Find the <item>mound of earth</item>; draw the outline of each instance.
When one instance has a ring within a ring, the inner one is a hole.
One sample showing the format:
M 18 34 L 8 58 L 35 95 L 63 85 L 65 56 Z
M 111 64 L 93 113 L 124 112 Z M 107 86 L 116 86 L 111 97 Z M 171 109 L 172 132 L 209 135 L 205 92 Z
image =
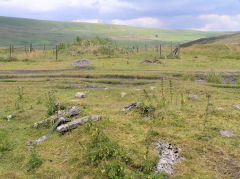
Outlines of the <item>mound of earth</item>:
M 88 66 L 92 66 L 93 65 L 91 61 L 87 59 L 79 59 L 75 60 L 72 64 L 73 67 L 77 67 Z
M 146 59 L 148 60 L 144 60 L 139 63 L 145 64 L 149 63 L 156 64 L 161 64 L 163 63 L 159 60 L 151 59 Z

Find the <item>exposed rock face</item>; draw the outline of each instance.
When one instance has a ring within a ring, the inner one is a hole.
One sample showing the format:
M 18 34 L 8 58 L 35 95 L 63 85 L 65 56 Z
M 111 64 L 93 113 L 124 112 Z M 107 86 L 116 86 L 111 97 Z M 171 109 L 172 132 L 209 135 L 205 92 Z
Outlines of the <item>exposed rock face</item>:
M 78 106 L 73 106 L 72 108 L 65 110 L 65 115 L 70 116 L 68 117 L 72 117 L 80 114 L 81 112 L 81 108 Z
M 154 64 L 161 64 L 163 63 L 159 60 L 151 59 L 147 59 L 149 60 L 144 60 L 139 63 L 145 64 L 149 64 L 147 63 Z
M 188 99 L 193 100 L 201 101 L 201 98 L 196 95 L 190 94 L 189 93 Z
M 173 175 L 174 173 L 173 169 L 173 165 L 181 161 L 183 158 L 179 156 L 180 149 L 176 148 L 175 148 L 170 144 L 162 142 L 159 140 L 156 144 L 156 150 L 159 154 L 160 160 L 156 167 L 156 173 L 159 173 L 164 172 L 170 175 Z
M 85 93 L 81 92 L 79 92 L 75 94 L 75 97 L 78 98 L 86 98 L 86 97 Z
M 93 65 L 91 61 L 87 59 L 79 59 L 75 60 L 72 64 L 73 67 L 77 67 L 88 66 L 92 66 Z
M 66 124 L 60 125 L 62 126 L 57 127 L 57 132 L 62 133 L 64 133 L 76 128 L 80 126 L 84 123 L 88 122 L 90 119 L 95 122 L 101 120 L 102 117 L 97 115 L 92 115 L 90 116 L 86 116 L 82 118 L 76 120 L 68 123 Z
M 121 112 L 122 111 L 124 112 L 129 111 L 137 107 L 138 105 L 139 107 L 139 103 L 132 103 L 134 104 L 130 104 L 130 105 L 123 108 L 122 108 Z
M 222 137 L 226 137 L 229 138 L 234 136 L 233 132 L 232 131 L 228 129 L 229 130 L 221 130 L 220 133 Z

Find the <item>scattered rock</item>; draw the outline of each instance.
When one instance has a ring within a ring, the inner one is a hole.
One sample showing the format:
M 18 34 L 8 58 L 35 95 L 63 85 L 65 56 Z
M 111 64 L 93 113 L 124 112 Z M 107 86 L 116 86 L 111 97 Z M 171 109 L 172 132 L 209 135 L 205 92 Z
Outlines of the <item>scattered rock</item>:
M 216 107 L 216 110 L 218 111 L 222 111 L 225 110 L 221 107 Z
M 139 63 L 145 64 L 149 63 L 156 64 L 161 64 L 163 63 L 159 60 L 153 59 L 147 59 L 149 60 L 144 60 Z
M 229 138 L 234 136 L 232 131 L 228 129 L 226 130 L 221 130 L 220 133 L 222 137 L 226 137 Z
M 61 133 L 65 133 L 65 132 L 69 131 L 78 127 L 84 123 L 88 122 L 89 120 L 90 119 L 95 122 L 101 120 L 102 117 L 97 115 L 92 115 L 90 116 L 86 116 L 82 118 L 76 120 L 68 123 L 66 124 L 60 125 L 62 126 L 57 127 L 57 132 Z
M 130 104 L 130 105 L 123 108 L 122 109 L 121 111 L 125 112 L 128 111 L 132 110 L 132 109 L 137 107 L 138 105 L 139 107 L 139 103 L 132 103 L 134 104 Z
M 72 51 L 71 56 L 75 56 L 77 55 L 73 52 Z
M 45 141 L 46 139 L 47 141 L 47 136 L 42 136 L 42 137 L 38 139 L 35 141 L 37 145 Z
M 121 94 L 122 99 L 124 96 L 126 96 L 127 93 L 123 92 Z
M 189 93 L 188 99 L 190 100 L 194 100 L 201 101 L 201 98 L 196 95 L 190 94 Z
M 108 90 L 108 88 L 104 88 L 104 90 Z
M 232 107 L 237 110 L 240 111 L 240 106 L 234 105 Z
M 50 132 L 54 132 L 52 131 L 56 130 L 57 127 L 61 125 L 71 121 L 69 118 L 60 117 L 54 124 L 50 131 Z
M 41 121 L 34 123 L 33 127 L 36 128 L 43 127 L 44 126 L 48 126 L 52 120 L 53 121 L 55 122 L 57 119 L 57 115 L 52 115 L 54 116 L 51 116 L 48 118 L 42 121 Z
M 173 169 L 173 165 L 179 162 L 184 158 L 180 157 L 179 153 L 181 150 L 182 149 L 175 148 L 170 144 L 162 142 L 159 140 L 156 144 L 156 150 L 159 154 L 160 160 L 156 167 L 156 173 L 159 173 L 164 172 L 170 175 L 173 175 L 174 173 Z
M 81 113 L 81 108 L 78 106 L 73 106 L 72 108 L 65 110 L 65 115 L 69 116 L 70 117 L 78 115 Z
M 87 59 L 78 59 L 76 60 L 72 63 L 73 68 L 74 67 L 88 66 L 92 66 L 93 65 L 91 61 Z
M 157 88 L 155 86 L 151 86 L 150 89 L 153 90 Z
M 70 100 L 70 102 L 79 102 L 79 100 L 77 99 L 72 99 L 74 100 Z
M 86 98 L 86 97 L 85 93 L 81 92 L 79 92 L 75 94 L 75 97 L 78 98 Z
M 13 117 L 13 115 L 9 115 L 8 117 L 7 115 L 7 120 L 10 121 Z

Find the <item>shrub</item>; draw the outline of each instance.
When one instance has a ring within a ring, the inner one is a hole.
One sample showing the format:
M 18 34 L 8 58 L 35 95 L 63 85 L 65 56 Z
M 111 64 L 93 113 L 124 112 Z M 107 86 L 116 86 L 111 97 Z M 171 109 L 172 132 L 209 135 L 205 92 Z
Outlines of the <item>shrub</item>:
M 212 83 L 218 83 L 218 84 L 222 83 L 222 78 L 221 74 L 217 74 L 216 72 L 212 71 L 210 71 L 207 75 L 207 82 Z
M 105 165 L 101 170 L 101 171 L 106 177 L 110 179 L 123 178 L 125 175 L 125 171 L 126 165 L 122 162 L 118 160 L 115 160 L 110 163 Z

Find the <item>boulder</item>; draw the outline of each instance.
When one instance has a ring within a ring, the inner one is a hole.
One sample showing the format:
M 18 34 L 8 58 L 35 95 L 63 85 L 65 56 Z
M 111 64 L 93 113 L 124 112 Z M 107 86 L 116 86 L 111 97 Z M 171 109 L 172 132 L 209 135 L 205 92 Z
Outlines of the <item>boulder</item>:
M 60 125 L 62 126 L 57 127 L 57 132 L 62 133 L 64 133 L 76 128 L 80 126 L 84 123 L 88 122 L 90 119 L 95 122 L 101 120 L 102 117 L 97 115 L 93 115 L 89 116 L 86 116 L 76 120 L 68 123 L 66 124 Z
M 86 98 L 86 97 L 85 93 L 81 92 L 79 92 L 75 94 L 75 97 L 78 98 Z
M 93 65 L 91 61 L 87 59 L 79 59 L 75 60 L 72 64 L 73 67 L 77 67 L 88 66 L 92 66 Z
M 157 88 L 155 86 L 151 86 L 150 89 L 153 90 Z

